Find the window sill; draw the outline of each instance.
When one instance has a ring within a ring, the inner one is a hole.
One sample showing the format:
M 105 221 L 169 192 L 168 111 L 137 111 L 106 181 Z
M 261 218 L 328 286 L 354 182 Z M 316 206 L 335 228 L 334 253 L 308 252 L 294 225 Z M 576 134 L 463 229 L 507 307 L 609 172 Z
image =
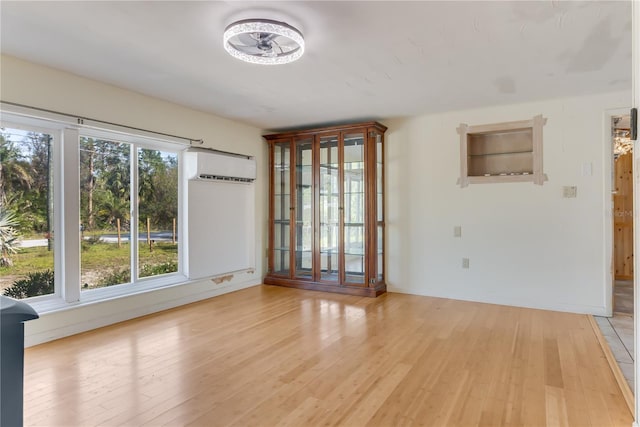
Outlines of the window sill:
M 141 279 L 135 284 L 125 284 L 92 290 L 82 291 L 81 292 L 79 301 L 68 302 L 59 296 L 54 296 L 44 299 L 39 299 L 34 301 L 24 300 L 41 315 L 80 307 L 136 295 L 156 290 L 185 285 L 196 282 L 198 280 L 191 280 L 181 274 L 175 273 L 156 278 Z

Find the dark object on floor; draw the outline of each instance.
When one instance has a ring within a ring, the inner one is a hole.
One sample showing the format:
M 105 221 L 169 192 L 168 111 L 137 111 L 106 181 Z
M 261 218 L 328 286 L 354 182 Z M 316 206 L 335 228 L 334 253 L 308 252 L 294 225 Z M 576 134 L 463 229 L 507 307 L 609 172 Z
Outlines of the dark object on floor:
M 24 322 L 40 317 L 28 304 L 0 295 L 0 419 L 0 425 L 21 427 L 23 423 L 23 405 L 24 345 Z

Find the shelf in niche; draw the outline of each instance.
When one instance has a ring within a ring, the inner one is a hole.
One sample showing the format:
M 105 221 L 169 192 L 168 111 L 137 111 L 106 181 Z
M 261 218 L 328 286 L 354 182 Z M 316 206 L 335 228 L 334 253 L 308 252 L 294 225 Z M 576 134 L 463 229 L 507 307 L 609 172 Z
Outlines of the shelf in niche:
M 547 179 L 542 167 L 542 128 L 547 121 L 541 114 L 529 120 L 474 126 L 461 123 L 457 130 L 460 136 L 460 157 L 461 173 L 459 183 L 462 188 L 471 183 L 529 182 L 540 185 Z
M 532 170 L 527 172 L 507 172 L 491 174 L 475 175 L 469 175 L 469 177 L 513 177 L 517 176 L 528 177 L 533 174 Z
M 500 156 L 510 155 L 523 154 L 533 154 L 533 150 L 527 150 L 526 151 L 522 151 L 500 152 L 493 153 L 477 154 L 469 154 L 469 157 L 479 157 Z

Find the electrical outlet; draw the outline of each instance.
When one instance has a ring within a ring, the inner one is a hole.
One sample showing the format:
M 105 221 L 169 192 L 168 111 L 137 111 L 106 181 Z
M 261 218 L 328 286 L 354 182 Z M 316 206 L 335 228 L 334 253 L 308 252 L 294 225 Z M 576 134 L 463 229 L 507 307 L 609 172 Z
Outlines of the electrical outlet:
M 469 258 L 462 258 L 462 268 L 464 269 L 468 269 L 470 264 Z
M 461 226 L 455 226 L 454 229 L 454 237 L 461 237 Z
M 563 198 L 576 198 L 577 196 L 577 187 L 575 186 L 564 186 L 563 189 Z

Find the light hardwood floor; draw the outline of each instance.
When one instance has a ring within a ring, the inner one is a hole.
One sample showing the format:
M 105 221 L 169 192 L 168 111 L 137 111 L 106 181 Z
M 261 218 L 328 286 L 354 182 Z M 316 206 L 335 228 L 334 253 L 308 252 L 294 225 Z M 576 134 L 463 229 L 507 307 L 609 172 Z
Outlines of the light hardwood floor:
M 90 426 L 196 425 L 203 426 L 412 425 L 441 426 L 631 426 L 631 416 L 586 316 L 389 293 L 376 299 L 266 286 L 260 286 L 27 349 L 25 355 L 25 425 Z

